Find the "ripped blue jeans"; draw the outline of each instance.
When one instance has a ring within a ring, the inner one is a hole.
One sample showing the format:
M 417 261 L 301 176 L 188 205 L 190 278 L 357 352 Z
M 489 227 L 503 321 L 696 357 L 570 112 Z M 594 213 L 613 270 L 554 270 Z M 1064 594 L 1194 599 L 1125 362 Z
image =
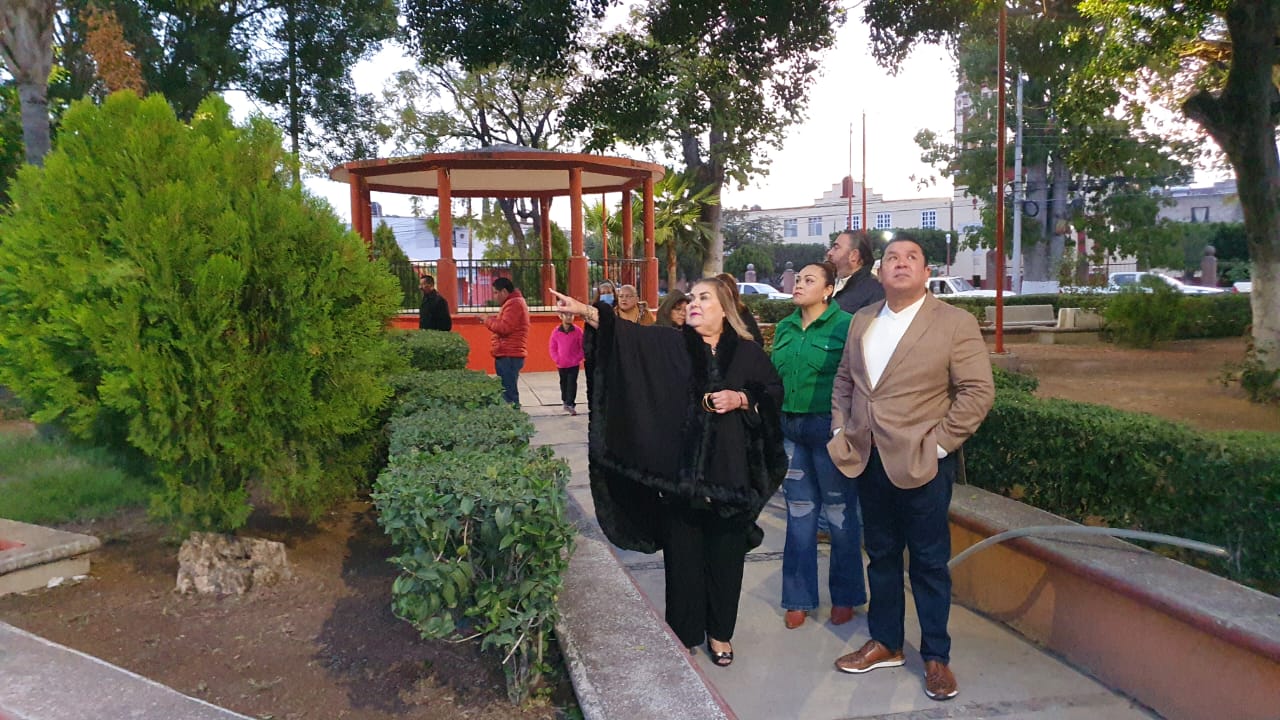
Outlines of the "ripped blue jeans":
M 825 446 L 830 436 L 830 414 L 783 414 L 783 434 L 795 444 L 788 472 L 783 485 L 787 508 L 787 524 L 783 560 L 782 607 L 788 610 L 812 610 L 819 606 L 819 596 L 816 534 L 819 514 L 823 515 L 829 523 L 831 557 L 828 581 L 832 606 L 857 606 L 868 602 L 861 552 L 862 538 L 856 481 L 845 476 L 834 465 Z

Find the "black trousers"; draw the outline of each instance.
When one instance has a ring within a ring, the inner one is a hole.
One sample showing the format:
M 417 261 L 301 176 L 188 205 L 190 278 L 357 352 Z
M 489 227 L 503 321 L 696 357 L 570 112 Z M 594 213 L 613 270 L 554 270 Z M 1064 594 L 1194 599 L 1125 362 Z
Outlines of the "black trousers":
M 576 403 L 577 382 L 579 370 L 578 366 L 567 368 L 558 368 L 562 404 L 567 407 L 574 407 Z
M 747 526 L 741 521 L 725 520 L 709 509 L 691 508 L 681 502 L 668 506 L 670 522 L 667 540 L 663 550 L 666 591 L 666 621 L 687 648 L 702 644 L 708 636 L 719 641 L 731 640 L 735 630 L 747 545 Z

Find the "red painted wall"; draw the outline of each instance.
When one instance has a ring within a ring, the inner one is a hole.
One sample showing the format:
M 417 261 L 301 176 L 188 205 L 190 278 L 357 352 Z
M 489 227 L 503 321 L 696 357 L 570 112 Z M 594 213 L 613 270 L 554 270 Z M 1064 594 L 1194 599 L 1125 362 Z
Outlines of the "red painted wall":
M 456 315 L 452 316 L 453 331 L 467 340 L 470 350 L 467 368 L 494 374 L 493 358 L 490 353 L 490 339 L 492 335 L 482 324 L 480 314 Z M 527 347 L 528 354 L 522 372 L 556 371 L 547 349 L 551 333 L 559 324 L 559 317 L 554 313 L 531 313 L 531 324 Z M 390 326 L 400 329 L 416 329 L 418 325 L 418 314 L 405 314 L 394 317 Z

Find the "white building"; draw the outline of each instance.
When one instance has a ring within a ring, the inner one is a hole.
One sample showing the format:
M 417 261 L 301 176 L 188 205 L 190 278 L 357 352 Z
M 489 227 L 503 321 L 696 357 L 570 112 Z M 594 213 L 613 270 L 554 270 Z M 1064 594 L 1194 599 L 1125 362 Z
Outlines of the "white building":
M 399 245 L 411 261 L 437 261 L 441 256 L 439 240 L 433 232 L 428 228 L 424 217 L 382 215 L 379 203 L 372 202 L 372 224 L 375 231 L 380 223 L 386 223 L 393 233 Z M 487 245 L 482 240 L 476 239 L 472 248 L 470 229 L 463 227 L 455 227 L 453 231 L 454 237 L 453 254 L 454 260 L 465 260 L 471 257 L 478 259 L 483 257 Z
M 874 231 L 887 231 L 893 229 L 930 228 L 953 232 L 951 273 L 968 278 L 975 276 L 985 277 L 985 250 L 960 249 L 961 240 L 970 226 L 981 226 L 979 201 L 958 191 L 952 195 L 901 199 L 886 199 L 879 193 L 866 191 L 866 227 Z M 746 211 L 748 219 L 773 218 L 779 222 L 783 243 L 814 243 L 829 244 L 830 233 L 850 227 L 855 230 L 863 229 L 862 204 L 863 187 L 861 183 L 847 180 L 833 185 L 810 205 L 778 208 L 752 208 Z M 947 258 L 929 258 L 931 264 L 944 268 Z

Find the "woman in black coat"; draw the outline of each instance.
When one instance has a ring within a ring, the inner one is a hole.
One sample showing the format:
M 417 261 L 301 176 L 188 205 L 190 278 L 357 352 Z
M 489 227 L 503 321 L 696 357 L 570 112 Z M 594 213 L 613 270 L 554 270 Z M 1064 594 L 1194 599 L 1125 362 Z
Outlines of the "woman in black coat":
M 608 305 L 590 306 L 556 292 L 558 309 L 585 317 L 595 340 L 595 383 L 590 405 L 589 468 L 596 517 L 607 537 L 619 547 L 644 552 L 663 551 L 666 586 L 666 621 L 690 649 L 705 642 L 715 665 L 726 666 L 733 661 L 732 645 L 746 553 L 764 538 L 755 520 L 786 474 L 787 460 L 779 423 L 783 386 L 767 355 L 752 339 L 733 305 L 731 291 L 714 277 L 699 282 L 691 290 L 686 325 L 681 329 L 616 322 Z

